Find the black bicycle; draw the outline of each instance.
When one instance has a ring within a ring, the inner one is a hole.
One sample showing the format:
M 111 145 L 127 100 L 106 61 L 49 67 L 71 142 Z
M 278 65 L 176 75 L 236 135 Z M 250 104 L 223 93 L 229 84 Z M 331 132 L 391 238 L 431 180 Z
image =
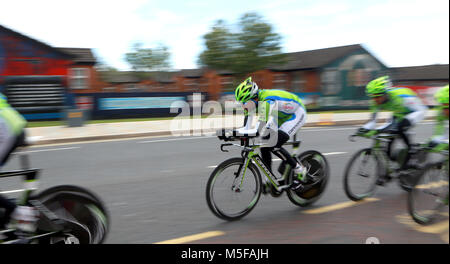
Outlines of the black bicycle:
M 408 195 L 408 211 L 414 221 L 420 224 L 425 225 L 432 223 L 440 216 L 444 215 L 448 216 L 449 180 L 449 155 L 448 142 L 445 149 L 437 149 L 430 148 L 430 152 L 439 153 L 444 157 L 442 160 L 430 163 L 424 166 L 415 182 L 413 189 Z M 447 205 L 447 211 L 441 210 Z
M 0 244 L 98 244 L 103 243 L 109 231 L 110 222 L 108 212 L 103 203 L 94 193 L 84 188 L 78 186 L 68 185 L 54 186 L 37 194 L 31 183 L 36 183 L 40 169 L 30 169 L 28 156 L 22 152 L 19 156 L 22 166 L 21 170 L 5 172 L 0 173 L 0 178 L 13 177 L 19 176 L 23 177 L 25 188 L 20 198 L 10 199 L 18 205 L 31 206 L 35 208 L 39 214 L 39 218 L 36 231 L 32 233 L 22 232 L 13 228 L 5 230 L 0 230 Z M 21 144 L 21 148 L 26 147 Z
M 219 139 L 226 141 L 240 141 L 240 144 L 232 143 L 221 144 L 221 151 L 228 152 L 223 147 L 230 146 L 236 146 L 242 148 L 241 157 L 232 158 L 225 161 L 218 165 L 211 175 L 207 183 L 206 194 L 207 203 L 213 214 L 222 219 L 231 221 L 239 219 L 245 216 L 254 208 L 259 200 L 261 193 L 265 194 L 269 194 L 274 197 L 280 197 L 285 191 L 290 201 L 296 205 L 303 207 L 309 206 L 318 200 L 323 193 L 327 185 L 329 178 L 329 166 L 327 160 L 320 152 L 313 150 L 306 151 L 298 155 L 292 154 L 295 159 L 307 168 L 308 181 L 304 185 L 302 189 L 294 191 L 291 187 L 294 177 L 293 168 L 287 163 L 286 158 L 280 153 L 274 152 L 282 161 L 277 171 L 282 175 L 276 176 L 264 163 L 256 150 L 265 145 L 250 143 L 254 137 L 246 135 L 240 135 L 235 131 L 228 131 L 232 135 L 227 136 L 227 131 L 219 131 Z M 299 148 L 301 141 L 295 140 L 284 145 L 292 145 L 294 149 Z M 264 180 L 261 176 L 261 171 L 263 172 Z
M 373 144 L 371 147 L 362 149 L 355 153 L 348 163 L 344 173 L 344 189 L 346 194 L 351 200 L 358 201 L 373 195 L 381 177 L 390 180 L 397 179 L 401 188 L 406 191 L 411 191 L 413 185 L 418 173 L 418 169 L 404 171 L 400 169 L 405 160 L 406 155 L 408 150 L 406 148 L 393 151 L 392 157 L 389 157 L 387 152 L 388 144 L 398 135 L 387 133 L 380 133 L 369 137 L 364 133 L 357 133 L 350 136 L 350 141 L 354 142 L 355 137 L 369 138 L 373 140 Z M 426 148 L 420 144 L 411 144 L 411 151 L 412 154 L 409 160 L 409 164 L 423 164 L 427 156 Z

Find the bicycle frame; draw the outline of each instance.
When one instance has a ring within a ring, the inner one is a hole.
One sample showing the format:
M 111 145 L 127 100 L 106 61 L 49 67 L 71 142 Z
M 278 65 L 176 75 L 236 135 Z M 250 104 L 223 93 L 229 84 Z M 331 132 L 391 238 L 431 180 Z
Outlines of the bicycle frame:
M 19 170 L 7 172 L 0 172 L 0 178 L 5 178 L 9 177 L 22 176 L 24 177 L 24 189 L 23 194 L 20 200 L 17 204 L 20 205 L 24 205 L 27 203 L 30 196 L 33 191 L 37 189 L 38 179 L 38 174 L 40 171 L 40 169 L 30 169 L 28 156 L 25 154 L 20 154 L 19 153 L 22 167 L 22 170 Z
M 393 137 L 392 135 L 386 135 L 384 136 L 381 134 L 373 136 L 369 139 L 373 139 L 373 143 L 371 147 L 371 151 L 373 152 L 374 156 L 378 157 L 379 162 L 383 165 L 388 175 L 391 175 L 395 170 L 392 165 L 393 164 L 397 165 L 397 168 L 401 167 L 400 166 L 397 161 L 392 161 L 389 156 L 388 158 L 386 147 L 383 143 L 387 143 L 391 141 Z M 367 137 L 362 135 L 356 134 L 350 136 L 350 140 L 354 142 L 353 137 L 358 136 L 364 137 L 365 138 L 369 138 Z
M 24 206 L 29 203 L 33 206 L 38 209 L 41 214 L 41 220 L 45 221 L 53 230 L 45 233 L 33 236 L 20 237 L 12 241 L 7 241 L 3 243 L 19 243 L 25 241 L 29 241 L 57 234 L 63 230 L 59 226 L 63 221 L 52 212 L 47 209 L 42 203 L 36 200 L 30 200 L 31 194 L 37 189 L 38 179 L 38 175 L 41 169 L 29 169 L 29 160 L 27 154 L 20 154 L 19 153 L 22 167 L 22 170 L 11 171 L 7 172 L 0 172 L 0 178 L 6 178 L 10 177 L 23 176 L 24 182 L 25 182 L 24 187 L 23 193 L 19 200 L 16 204 Z
M 374 142 L 372 147 L 372 151 L 374 151 L 374 155 L 378 157 L 380 161 L 385 167 L 386 171 L 387 169 L 388 174 L 391 174 L 392 170 L 391 171 L 392 166 L 391 165 L 392 163 L 396 164 L 388 157 L 386 149 L 385 150 L 386 146 L 383 146 L 383 143 L 387 143 L 390 139 L 379 137 L 374 137 Z
M 249 146 L 248 141 L 242 145 L 230 143 L 221 145 L 221 151 L 227 152 L 222 148 L 225 146 L 229 146 L 234 145 L 243 148 L 241 154 L 244 159 L 244 168 L 240 167 L 236 175 L 236 179 L 240 177 L 242 171 L 242 176 L 239 188 L 241 188 L 245 177 L 246 172 L 251 161 L 252 162 L 257 165 L 260 171 L 262 171 L 268 180 L 276 190 L 280 192 L 290 187 L 286 184 L 282 185 L 283 181 L 286 183 L 291 170 L 291 166 L 287 163 L 281 179 L 274 175 L 274 173 L 269 170 L 258 153 L 256 153 L 256 149 L 263 147 L 265 145 L 255 145 Z M 295 151 L 298 149 L 301 141 L 294 141 L 292 142 L 288 142 L 283 145 L 293 145 Z M 284 161 L 285 161 L 285 157 L 281 155 L 274 153 L 276 155 Z

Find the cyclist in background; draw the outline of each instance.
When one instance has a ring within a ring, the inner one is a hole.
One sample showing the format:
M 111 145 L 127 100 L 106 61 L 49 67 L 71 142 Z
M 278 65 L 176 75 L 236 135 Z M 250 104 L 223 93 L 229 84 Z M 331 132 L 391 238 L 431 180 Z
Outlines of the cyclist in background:
M 444 143 L 448 145 L 448 132 L 446 133 L 445 125 L 445 121 L 449 121 L 449 85 L 446 86 L 438 90 L 435 94 L 435 98 L 438 105 L 437 109 L 438 111 L 436 118 L 437 123 L 434 128 L 433 135 L 430 140 L 429 145 L 432 148 Z M 443 141 L 446 140 L 447 142 Z
M 373 112 L 371 120 L 362 127 L 359 131 L 361 133 L 367 133 L 367 135 L 373 135 L 380 132 L 384 132 L 398 135 L 405 143 L 408 151 L 404 161 L 399 170 L 405 170 L 413 167 L 408 162 L 411 155 L 411 142 L 406 132 L 417 123 L 424 119 L 427 108 L 420 99 L 415 92 L 407 88 L 397 87 L 393 87 L 390 79 L 387 75 L 368 82 L 366 88 L 366 92 L 368 96 L 372 98 L 370 108 Z M 377 113 L 381 110 L 393 111 L 393 116 L 388 123 L 376 128 L 376 121 Z M 386 174 L 384 177 L 380 177 L 377 183 L 379 185 L 384 185 L 390 178 Z M 388 144 L 388 155 L 392 160 L 392 148 L 395 138 Z
M 27 123 L 25 119 L 14 109 L 8 104 L 7 99 L 1 92 L 0 94 L 0 169 L 3 167 L 11 153 L 16 148 L 18 143 L 24 139 L 24 129 Z M 26 206 L 18 206 L 14 203 L 8 200 L 0 194 L 0 230 L 5 229 L 9 222 L 15 228 L 25 231 L 33 231 L 35 222 L 37 221 L 37 216 L 34 208 Z
M 308 181 L 306 168 L 300 164 L 293 158 L 289 152 L 282 147 L 289 139 L 291 136 L 295 135 L 304 124 L 306 120 L 306 109 L 300 98 L 296 95 L 282 90 L 260 90 L 255 82 L 249 77 L 236 88 L 235 95 L 236 100 L 243 104 L 245 117 L 244 123 L 244 127 L 237 130 L 239 134 L 249 134 L 260 133 L 261 138 L 265 140 L 272 139 L 277 141 L 267 147 L 261 147 L 261 153 L 263 161 L 271 171 L 271 167 L 272 161 L 271 156 L 271 152 L 280 153 L 286 158 L 289 165 L 293 168 L 296 176 L 291 187 L 294 190 L 301 190 L 304 183 Z M 259 117 L 259 121 L 253 131 L 251 130 L 253 117 L 256 112 L 258 108 Z

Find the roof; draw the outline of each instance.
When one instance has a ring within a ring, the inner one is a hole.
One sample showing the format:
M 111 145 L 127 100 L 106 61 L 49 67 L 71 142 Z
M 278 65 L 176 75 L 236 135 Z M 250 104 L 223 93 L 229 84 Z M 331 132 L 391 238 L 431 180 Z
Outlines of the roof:
M 69 58 L 73 59 L 73 55 L 64 51 L 53 47 L 45 43 L 27 36 L 22 34 L 18 32 L 0 25 L 0 31 L 5 31 L 8 33 L 16 36 L 30 41 L 46 49 L 48 49 L 58 53 L 63 56 Z
M 113 75 L 110 77 L 109 77 L 107 81 L 110 83 L 117 83 L 115 84 L 124 83 L 138 83 L 141 81 L 141 77 L 140 79 L 135 72 L 131 72 L 126 71 L 122 72 L 118 72 Z
M 160 71 L 162 72 L 152 72 L 151 75 L 151 79 L 161 83 L 171 83 L 175 82 L 174 77 L 180 72 L 164 72 Z
M 394 67 L 390 68 L 391 77 L 394 81 L 429 80 L 449 80 L 449 64 L 436 64 L 434 65 L 415 66 L 405 67 Z
M 82 63 L 95 64 L 96 60 L 90 48 L 59 48 L 53 47 L 45 43 L 27 36 L 22 34 L 18 32 L 0 25 L 0 31 L 2 30 L 8 32 L 8 33 L 30 41 L 46 49 L 52 50 L 54 52 L 58 53 L 63 56 L 72 59 L 76 63 Z
M 202 77 L 204 73 L 204 70 L 202 69 L 183 69 L 179 71 L 179 75 L 181 75 L 183 77 L 189 78 L 193 78 Z
M 70 54 L 74 57 L 75 64 L 76 63 L 86 63 L 95 64 L 96 60 L 93 54 L 91 49 L 87 48 L 55 48 L 65 53 Z
M 171 83 L 175 82 L 174 77 L 178 72 L 144 72 L 124 71 L 120 71 L 108 78 L 107 82 L 119 84 L 120 83 L 138 83 L 145 80 L 153 80 L 157 82 L 164 83 Z
M 272 66 L 271 69 L 280 71 L 287 70 L 313 69 L 322 67 L 346 55 L 355 51 L 362 50 L 367 51 L 359 44 L 343 46 L 312 50 L 299 52 L 289 53 L 284 53 L 287 57 L 287 63 L 280 66 Z

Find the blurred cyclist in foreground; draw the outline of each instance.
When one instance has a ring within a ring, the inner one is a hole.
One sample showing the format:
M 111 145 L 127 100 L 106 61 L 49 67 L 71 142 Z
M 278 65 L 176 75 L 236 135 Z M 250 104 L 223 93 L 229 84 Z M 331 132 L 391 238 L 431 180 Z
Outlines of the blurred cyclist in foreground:
M 400 170 L 405 170 L 414 166 L 408 163 L 411 155 L 411 142 L 406 132 L 417 123 L 424 119 L 427 109 L 415 92 L 407 88 L 396 87 L 392 87 L 392 82 L 388 76 L 383 76 L 369 82 L 366 87 L 366 92 L 368 96 L 372 98 L 370 109 L 374 112 L 373 113 L 371 120 L 358 130 L 361 133 L 367 133 L 369 136 L 381 132 L 398 135 L 406 145 L 408 152 L 402 165 Z M 381 110 L 393 111 L 393 116 L 388 123 L 376 128 L 376 121 L 377 113 Z M 391 179 L 387 176 L 379 178 L 377 185 L 383 185 Z M 392 148 L 395 138 L 389 143 L 388 150 L 388 155 L 392 160 Z
M 17 146 L 16 144 L 24 139 L 24 129 L 27 123 L 25 119 L 7 103 L 7 98 L 0 92 L 0 170 L 8 159 L 8 158 Z M 18 206 L 4 197 L 0 193 L 0 230 L 6 229 L 8 222 L 10 227 L 29 232 L 34 231 L 34 227 L 37 220 L 37 216 L 34 208 L 25 206 Z
M 256 126 L 258 133 L 260 133 L 261 138 L 267 140 L 276 138 L 276 142 L 271 146 L 261 148 L 262 159 L 271 171 L 271 151 L 278 152 L 289 159 L 287 161 L 292 168 L 294 168 L 294 172 L 297 176 L 291 187 L 294 190 L 299 190 L 304 186 L 301 184 L 308 181 L 306 168 L 300 164 L 293 158 L 289 152 L 282 147 L 304 124 L 306 120 L 306 109 L 300 98 L 296 95 L 282 90 L 260 90 L 255 82 L 249 77 L 236 88 L 235 95 L 236 100 L 243 104 L 245 117 L 243 128 L 237 129 L 240 134 L 253 134 L 257 131 L 251 131 L 253 116 L 258 108 L 259 117 L 259 121 Z
M 436 118 L 437 123 L 434 128 L 433 135 L 430 140 L 429 145 L 432 148 L 442 144 L 448 144 L 448 132 L 446 133 L 445 125 L 445 121 L 449 121 L 449 85 L 446 86 L 438 90 L 435 94 L 435 98 L 438 105 L 437 109 L 438 111 Z

